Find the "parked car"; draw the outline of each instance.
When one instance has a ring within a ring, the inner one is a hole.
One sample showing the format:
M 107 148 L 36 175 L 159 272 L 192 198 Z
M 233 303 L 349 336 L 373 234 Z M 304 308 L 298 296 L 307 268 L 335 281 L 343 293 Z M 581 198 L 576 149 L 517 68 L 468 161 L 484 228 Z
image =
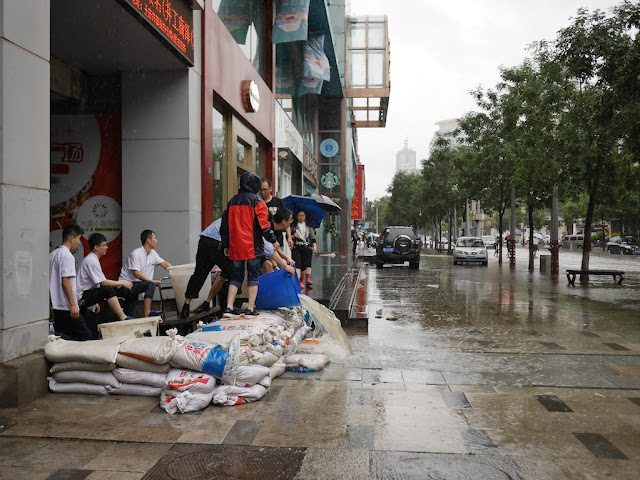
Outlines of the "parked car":
M 460 237 L 455 244 L 453 252 L 453 261 L 454 265 L 465 263 L 480 263 L 483 265 L 488 265 L 488 254 L 487 249 L 481 237 Z
M 495 246 L 496 240 L 497 239 L 492 236 L 483 236 L 481 237 L 483 241 L 485 246 L 489 248 L 493 248 Z
M 411 226 L 387 226 L 380 235 L 378 242 L 376 244 L 376 268 L 381 269 L 385 263 L 397 264 L 401 264 L 408 261 L 410 269 L 418 269 L 420 260 L 420 244 L 417 236 Z
M 565 235 L 562 239 L 561 246 L 568 249 L 582 249 L 584 242 L 584 234 L 573 234 L 569 235 Z
M 636 255 L 640 255 L 640 245 L 637 240 L 630 236 L 613 236 L 607 243 L 606 248 L 609 253 L 614 254 Z

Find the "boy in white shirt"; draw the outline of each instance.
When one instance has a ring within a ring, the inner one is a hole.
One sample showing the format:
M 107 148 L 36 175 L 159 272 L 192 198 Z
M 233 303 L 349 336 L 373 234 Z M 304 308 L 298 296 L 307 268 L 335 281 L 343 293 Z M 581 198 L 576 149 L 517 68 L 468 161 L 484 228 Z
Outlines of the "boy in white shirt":
M 160 315 L 161 312 L 151 310 L 151 305 L 156 285 L 161 284 L 160 280 L 153 280 L 154 266 L 159 265 L 166 269 L 172 266 L 171 264 L 160 257 L 155 250 L 158 242 L 156 233 L 150 230 L 144 230 L 141 234 L 140 238 L 142 246 L 131 251 L 121 270 L 119 280 L 125 280 L 134 283 L 130 293 L 126 300 L 124 311 L 128 316 L 133 316 L 136 302 L 140 293 L 144 293 L 144 317 Z
M 76 276 L 75 259 L 72 254 L 80 246 L 83 230 L 78 225 L 70 224 L 63 229 L 63 243 L 49 254 L 49 286 L 54 317 L 54 327 L 57 333 L 68 337 L 73 340 L 83 341 L 92 339 L 92 335 L 79 310 L 76 293 Z
M 79 267 L 76 279 L 77 298 L 83 309 L 103 301 L 112 309 L 120 321 L 132 319 L 123 312 L 118 300 L 118 296 L 125 297 L 130 296 L 133 283 L 126 280 L 115 281 L 106 279 L 100 263 L 100 258 L 107 254 L 108 246 L 106 238 L 102 233 L 94 233 L 88 238 L 90 253 L 82 261 Z

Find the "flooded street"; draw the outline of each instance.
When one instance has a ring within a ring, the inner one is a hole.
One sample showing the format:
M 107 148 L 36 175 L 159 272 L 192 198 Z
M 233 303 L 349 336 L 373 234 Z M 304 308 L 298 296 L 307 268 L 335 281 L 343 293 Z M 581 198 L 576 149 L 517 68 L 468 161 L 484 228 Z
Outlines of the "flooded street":
M 423 254 L 418 272 L 401 265 L 366 271 L 369 335 L 351 337 L 355 355 L 347 360 L 350 369 L 363 369 L 360 386 L 351 385 L 350 396 L 360 389 L 372 410 L 374 449 L 415 452 L 411 461 L 396 454 L 385 467 L 390 479 L 405 473 L 414 478 L 639 478 L 640 468 L 640 258 L 594 253 L 590 267 L 626 270 L 624 285 L 615 288 L 611 276 L 592 277 L 588 287 L 567 285 L 565 269 L 580 267 L 580 252 L 561 252 L 558 283 L 540 272 L 537 258 L 535 273 L 529 273 L 527 251 L 519 247 L 515 271 L 510 268 L 506 257 L 501 267 L 495 257 L 489 257 L 489 266 L 453 266 L 452 256 Z M 471 460 L 458 477 L 436 465 L 443 455 Z M 418 464 L 439 474 L 413 477 L 411 468 Z

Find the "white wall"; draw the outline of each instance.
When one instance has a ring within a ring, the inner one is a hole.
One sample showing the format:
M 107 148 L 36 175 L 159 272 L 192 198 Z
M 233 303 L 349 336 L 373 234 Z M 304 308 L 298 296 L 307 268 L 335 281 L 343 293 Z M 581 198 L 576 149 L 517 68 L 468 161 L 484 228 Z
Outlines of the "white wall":
M 50 56 L 49 29 L 50 0 L 23 0 L 19 1 L 0 1 L 0 219 L 2 231 L 0 238 L 0 292 L 0 364 L 40 349 L 44 345 L 48 331 L 49 306 L 48 293 L 49 167 L 49 94 L 50 86 L 49 63 Z
M 139 72 L 123 74 L 122 79 L 122 204 L 123 261 L 131 250 L 140 246 L 139 234 L 147 228 L 156 232 L 159 240 L 157 251 L 165 260 L 174 265 L 194 262 L 201 225 L 201 197 L 200 72 L 195 68 L 179 72 Z M 155 275 L 157 279 L 168 274 L 162 269 L 157 267 Z

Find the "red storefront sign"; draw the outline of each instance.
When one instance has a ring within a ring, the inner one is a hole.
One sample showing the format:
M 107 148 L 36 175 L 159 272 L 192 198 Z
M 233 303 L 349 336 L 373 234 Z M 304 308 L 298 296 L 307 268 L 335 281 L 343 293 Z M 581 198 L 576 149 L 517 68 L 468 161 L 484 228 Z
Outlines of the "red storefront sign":
M 351 220 L 363 220 L 363 192 L 364 170 L 364 165 L 357 165 L 357 169 L 355 177 L 354 193 L 351 204 Z

